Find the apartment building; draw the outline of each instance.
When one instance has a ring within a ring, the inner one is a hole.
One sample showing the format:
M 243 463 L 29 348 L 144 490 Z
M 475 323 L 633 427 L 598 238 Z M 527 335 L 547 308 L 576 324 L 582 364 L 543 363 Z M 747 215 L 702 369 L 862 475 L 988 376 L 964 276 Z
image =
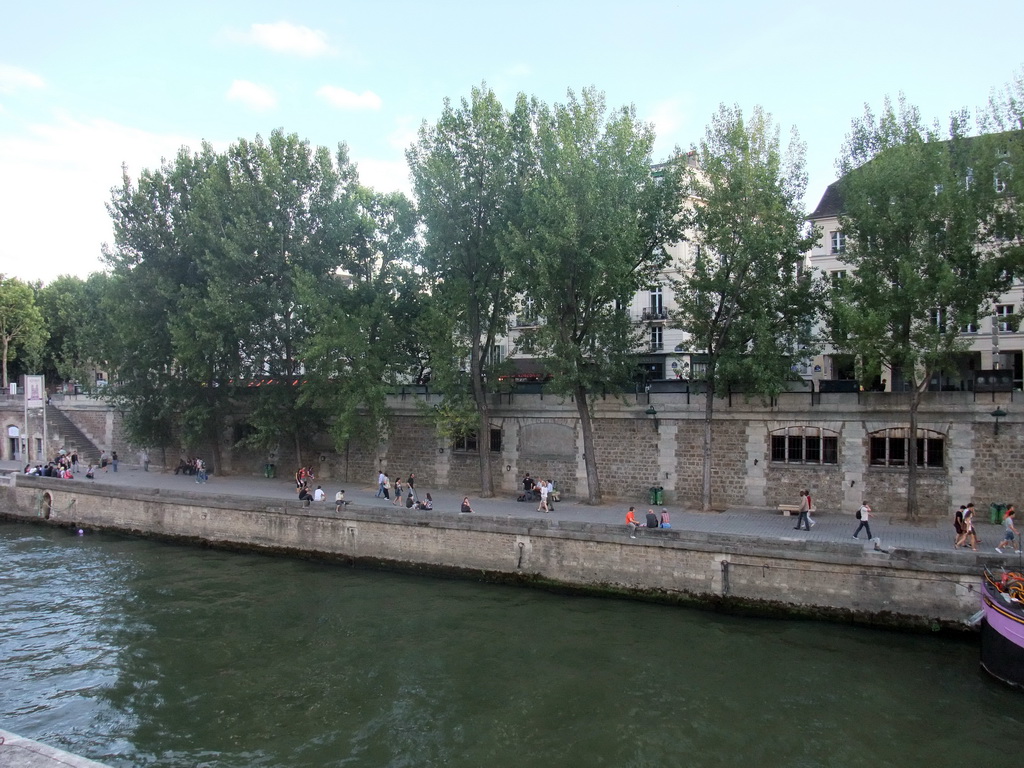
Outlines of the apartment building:
M 1021 390 L 1024 386 L 1024 363 L 1021 356 L 1024 351 L 1024 334 L 1017 330 L 1016 315 L 1024 311 L 1024 285 L 1019 278 L 1009 291 L 1001 296 L 995 305 L 993 314 L 961 329 L 969 344 L 956 371 L 937 376 L 929 384 L 929 390 L 973 391 L 992 388 Z M 840 225 L 842 209 L 840 182 L 836 181 L 827 188 L 809 220 L 820 228 L 821 236 L 808 255 L 809 266 L 830 281 L 841 281 L 852 268 L 842 260 L 846 250 L 846 240 Z M 806 377 L 817 381 L 856 380 L 854 359 L 826 345 L 809 367 Z M 893 376 L 883 373 L 875 388 L 891 391 L 893 387 Z M 937 311 L 933 321 L 942 322 L 941 314 Z

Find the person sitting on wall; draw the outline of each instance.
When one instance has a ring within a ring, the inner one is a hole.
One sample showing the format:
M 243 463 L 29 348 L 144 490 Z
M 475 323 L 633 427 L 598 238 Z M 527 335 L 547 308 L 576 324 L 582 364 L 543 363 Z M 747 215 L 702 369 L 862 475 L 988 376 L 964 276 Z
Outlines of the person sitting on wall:
M 655 528 L 655 529 L 659 527 L 659 520 L 653 509 L 648 509 L 646 516 L 646 522 L 647 528 Z
M 669 529 L 673 526 L 671 526 L 669 511 L 665 508 L 662 508 L 660 518 L 660 527 L 664 529 Z
M 460 513 L 473 513 L 468 497 L 467 495 L 463 500 L 460 509 Z
M 90 463 L 88 466 L 85 476 L 86 479 L 95 480 L 95 469 L 94 465 Z
M 630 538 L 636 538 L 636 532 L 639 527 L 641 527 L 635 515 L 635 509 L 632 505 L 628 510 L 626 515 L 625 522 L 630 534 Z
M 428 491 L 424 500 L 417 504 L 418 509 L 428 511 L 433 509 L 433 504 L 431 495 Z
M 314 492 L 313 497 L 314 501 L 318 502 L 322 502 L 325 500 L 326 496 L 325 492 L 323 491 L 322 486 L 318 485 Z
M 309 492 L 308 488 L 304 485 L 301 485 L 298 489 L 298 498 L 300 502 L 303 502 L 303 506 L 308 507 L 313 499 L 313 496 Z
M 345 490 L 339 490 L 336 494 L 335 500 L 336 502 L 336 512 L 341 512 L 346 503 L 345 496 Z
M 409 489 L 406 499 L 405 503 L 405 507 L 408 509 L 412 509 L 415 503 L 412 489 Z

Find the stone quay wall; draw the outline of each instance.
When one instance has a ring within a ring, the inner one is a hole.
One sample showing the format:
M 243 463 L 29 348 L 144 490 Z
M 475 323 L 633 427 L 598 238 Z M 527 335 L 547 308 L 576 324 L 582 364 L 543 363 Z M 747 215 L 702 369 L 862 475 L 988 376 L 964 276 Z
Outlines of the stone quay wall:
M 809 489 L 817 509 L 853 515 L 863 500 L 889 514 L 906 509 L 908 467 L 877 462 L 872 456 L 872 440 L 907 427 L 909 396 L 895 393 L 785 393 L 770 403 L 744 400 L 741 394 L 715 401 L 712 428 L 712 506 L 717 509 L 740 506 L 763 507 L 798 503 L 800 489 Z M 919 427 L 943 446 L 940 464 L 918 468 L 917 490 L 921 517 L 945 520 L 958 505 L 973 501 L 982 511 L 992 503 L 1024 503 L 1024 414 L 1018 393 L 928 392 L 919 408 Z M 595 399 L 593 406 L 595 448 L 602 493 L 609 500 L 646 498 L 649 487 L 663 487 L 664 504 L 694 508 L 701 507 L 705 396 L 681 392 L 653 392 Z M 312 465 L 318 478 L 368 488 L 375 486 L 378 470 L 403 478 L 415 471 L 418 487 L 479 494 L 479 454 L 461 449 L 439 434 L 428 413 L 441 399 L 435 393 L 400 393 L 390 399 L 391 422 L 385 434 L 362 434 L 340 449 L 325 435 L 310 435 L 298 451 L 303 465 Z M 489 425 L 499 440 L 483 434 L 496 494 L 517 495 L 524 473 L 551 480 L 566 499 L 587 496 L 587 483 L 582 434 L 575 402 L 548 395 L 506 393 L 494 396 Z M 276 465 L 278 476 L 290 476 L 298 466 L 297 448 L 280 446 L 266 453 L 236 447 L 236 434 L 246 426 L 245 413 L 238 413 L 217 446 L 222 462 L 217 471 L 226 474 L 260 474 L 268 462 Z M 65 414 L 121 455 L 126 464 L 137 462 L 137 452 L 124 441 L 121 414 L 96 401 L 68 404 Z M 805 430 L 831 436 L 838 446 L 835 463 L 780 460 L 772 452 L 772 438 L 787 430 Z M 150 451 L 152 462 L 173 469 L 180 455 L 211 457 L 211 446 L 176 446 Z M 6 428 L 21 424 L 21 412 L 0 406 L 0 422 Z M 998 407 L 1005 412 L 997 435 L 991 412 Z M 2 447 L 9 458 L 10 440 Z
M 447 513 L 348 508 L 341 514 L 299 507 L 294 503 L 219 499 L 187 492 L 138 491 L 67 485 L 47 478 L 18 477 L 14 485 L 0 488 L 0 510 L 7 519 L 95 529 L 230 548 L 310 556 L 415 571 L 434 572 L 679 603 L 711 604 L 769 613 L 805 615 L 876 625 L 923 628 L 965 628 L 964 621 L 979 608 L 977 568 L 944 562 L 940 554 L 915 551 L 869 552 L 857 543 L 774 542 L 742 537 L 669 530 L 648 531 L 634 541 L 620 525 L 470 516 Z

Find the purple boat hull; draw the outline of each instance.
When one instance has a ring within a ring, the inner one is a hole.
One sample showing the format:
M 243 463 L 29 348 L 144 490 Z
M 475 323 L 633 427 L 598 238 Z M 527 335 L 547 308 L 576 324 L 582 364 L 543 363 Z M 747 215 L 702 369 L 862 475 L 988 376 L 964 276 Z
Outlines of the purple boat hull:
M 1024 606 L 1010 600 L 986 578 L 982 584 L 982 606 L 984 613 L 984 621 L 982 625 L 981 665 L 992 676 L 1012 686 L 1024 687 Z

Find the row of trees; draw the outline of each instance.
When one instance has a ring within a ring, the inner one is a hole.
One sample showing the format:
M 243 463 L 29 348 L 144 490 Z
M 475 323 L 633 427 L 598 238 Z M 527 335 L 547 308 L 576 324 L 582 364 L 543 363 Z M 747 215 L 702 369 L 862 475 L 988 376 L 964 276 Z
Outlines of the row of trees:
M 519 340 L 555 374 L 549 388 L 574 399 L 580 416 L 590 501 L 601 500 L 591 416 L 592 397 L 633 378 L 638 329 L 620 309 L 636 293 L 671 275 L 668 246 L 690 237 L 697 257 L 673 277 L 678 309 L 673 318 L 694 351 L 707 354 L 703 505 L 710 508 L 713 396 L 729 387 L 767 397 L 783 389 L 795 362 L 814 353 L 823 308 L 829 342 L 860 356 L 866 376 L 883 364 L 913 375 L 918 391 L 963 343 L 955 331 L 969 313 L 976 318 L 1019 271 L 1019 239 L 1009 233 L 1019 199 L 987 138 L 967 137 L 966 116 L 956 115 L 946 139 L 903 103 L 855 121 L 840 164 L 851 278 L 834 288 L 804 271 L 804 255 L 818 234 L 805 225 L 803 145 L 795 133 L 785 149 L 769 115 L 722 106 L 689 157 L 680 153 L 651 173 L 653 133 L 629 108 L 608 110 L 600 93 L 588 89 L 554 106 L 520 95 L 509 110 L 484 85 L 422 127 L 407 155 L 417 201 L 363 187 L 343 144 L 333 154 L 280 131 L 216 152 L 206 145 L 121 182 L 110 203 L 116 241 L 104 251 L 109 271 L 82 281 L 64 277 L 37 292 L 50 334 L 46 363 L 63 378 L 79 378 L 87 362 L 112 374 L 107 396 L 125 410 L 131 435 L 141 444 L 166 445 L 176 438 L 217 449 L 226 425 L 244 410 L 247 427 L 236 438 L 249 446 L 302 445 L 305 436 L 328 427 L 340 449 L 355 434 L 387 435 L 386 392 L 396 384 L 428 376 L 445 398 L 435 413 L 442 432 L 489 434 L 489 394 L 503 369 L 490 353 L 526 300 L 545 322 Z M 1017 136 L 1020 132 L 1020 81 L 989 109 L 990 135 Z M 493 494 L 487 439 L 478 441 L 482 495 Z M 1012 167 L 1021 145 L 996 138 L 1000 162 Z M 1003 189 L 963 181 L 990 173 L 1003 173 Z M 949 316 L 945 327 L 930 321 L 937 309 Z

